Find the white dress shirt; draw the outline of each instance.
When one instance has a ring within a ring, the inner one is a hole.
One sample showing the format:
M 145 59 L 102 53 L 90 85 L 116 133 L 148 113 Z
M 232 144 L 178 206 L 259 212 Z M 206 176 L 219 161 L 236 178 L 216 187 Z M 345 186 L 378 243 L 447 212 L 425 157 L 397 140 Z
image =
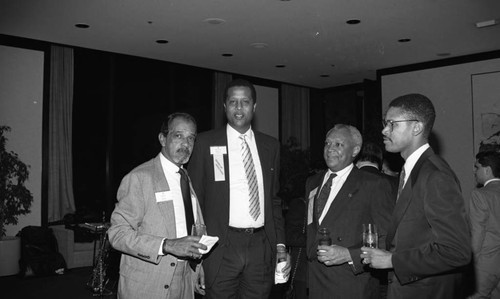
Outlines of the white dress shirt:
M 227 125 L 228 156 L 229 166 L 229 189 L 230 205 L 229 226 L 243 228 L 247 228 L 252 227 L 256 228 L 264 226 L 264 193 L 262 169 L 253 131 L 250 129 L 244 134 L 251 153 L 255 168 L 259 192 L 259 198 L 260 214 L 256 221 L 250 215 L 250 201 L 248 184 L 242 156 L 241 147 L 243 140 L 239 137 L 243 135 L 229 125 Z
M 329 196 L 321 215 L 320 216 L 318 221 L 320 225 L 329 209 L 336 196 L 343 185 L 355 165 L 351 163 L 350 165 L 339 171 L 334 173 L 338 175 L 332 180 L 332 184 Z M 328 179 L 334 172 L 328 170 L 323 180 L 321 187 L 318 191 L 319 192 Z
M 428 143 L 426 143 L 413 152 L 406 160 L 404 166 L 405 175 L 403 187 L 404 189 L 404 186 L 411 173 L 411 172 L 421 155 L 430 147 Z

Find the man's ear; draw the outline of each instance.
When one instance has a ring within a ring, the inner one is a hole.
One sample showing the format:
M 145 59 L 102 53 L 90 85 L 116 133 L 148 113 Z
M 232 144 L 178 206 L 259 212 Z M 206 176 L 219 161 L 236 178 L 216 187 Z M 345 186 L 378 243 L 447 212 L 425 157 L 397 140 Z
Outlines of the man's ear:
M 417 136 L 423 133 L 424 131 L 424 127 L 423 123 L 418 121 L 414 124 L 413 129 L 412 131 L 415 136 Z
M 254 103 L 253 107 L 253 111 L 255 114 L 257 103 Z
M 355 146 L 353 149 L 353 158 L 354 158 L 359 154 L 361 147 L 359 146 Z
M 162 147 L 164 147 L 166 144 L 166 137 L 163 133 L 159 133 L 158 135 L 158 139 Z

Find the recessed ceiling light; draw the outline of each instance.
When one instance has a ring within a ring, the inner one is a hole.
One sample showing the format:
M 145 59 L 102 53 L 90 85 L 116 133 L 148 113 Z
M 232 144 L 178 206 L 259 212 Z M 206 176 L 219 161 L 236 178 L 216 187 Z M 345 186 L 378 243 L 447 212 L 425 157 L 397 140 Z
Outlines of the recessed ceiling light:
M 403 43 L 409 42 L 412 40 L 408 38 L 402 38 L 404 39 L 399 39 L 398 42 Z
M 256 49 L 258 49 L 267 48 L 268 46 L 268 44 L 264 43 L 253 43 L 251 44 L 250 45 L 250 46 Z
M 442 57 L 446 57 L 451 55 L 451 53 L 449 53 L 443 52 L 445 53 L 440 53 L 436 54 L 437 56 Z
M 156 40 L 156 43 L 161 44 L 167 44 L 168 42 L 168 40 L 167 40 L 159 39 L 161 40 Z
M 335 64 L 331 64 L 331 67 L 335 67 Z
M 227 22 L 223 19 L 219 18 L 208 18 L 203 21 L 212 25 L 216 25 L 221 24 Z
M 361 21 L 357 19 L 352 19 L 345 22 L 348 24 L 351 25 L 359 24 Z
M 320 77 L 325 78 L 331 77 L 329 76 L 331 75 L 323 74 L 321 75 L 320 76 Z
M 90 27 L 90 25 L 83 23 L 79 23 L 75 24 L 75 27 L 82 29 L 86 29 Z
M 230 53 L 225 53 L 221 55 L 224 57 L 231 57 L 234 55 Z
M 287 66 L 285 65 L 275 65 L 276 68 L 284 68 Z
M 479 22 L 478 22 L 475 24 L 477 28 L 482 28 L 496 25 L 500 22 L 498 20 L 494 19 L 492 20 L 487 20 Z

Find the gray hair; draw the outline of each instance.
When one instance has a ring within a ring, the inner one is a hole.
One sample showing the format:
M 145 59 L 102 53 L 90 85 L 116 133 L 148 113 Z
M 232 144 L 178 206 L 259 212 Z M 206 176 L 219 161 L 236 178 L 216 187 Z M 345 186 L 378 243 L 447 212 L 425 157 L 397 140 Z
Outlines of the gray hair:
M 359 146 L 361 149 L 361 147 L 363 143 L 362 136 L 358 129 L 355 127 L 350 125 L 342 124 L 337 124 L 327 132 L 326 136 L 328 136 L 332 131 L 337 130 L 344 129 L 348 130 L 350 134 L 355 146 Z

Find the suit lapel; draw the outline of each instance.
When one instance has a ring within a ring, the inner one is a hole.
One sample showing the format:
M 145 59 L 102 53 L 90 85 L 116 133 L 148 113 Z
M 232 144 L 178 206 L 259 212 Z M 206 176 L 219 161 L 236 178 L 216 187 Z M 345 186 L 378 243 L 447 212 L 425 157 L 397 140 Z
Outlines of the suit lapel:
M 259 132 L 253 131 L 254 133 L 255 141 L 257 149 L 259 161 L 260 161 L 261 169 L 263 180 L 263 187 L 264 199 L 268 196 L 265 191 L 267 188 L 267 184 L 272 181 L 271 175 L 269 171 L 266 170 L 271 166 L 270 157 L 270 150 L 267 143 L 263 142 L 263 141 Z M 265 211 L 270 211 L 272 208 L 272 200 L 264 200 L 264 201 Z M 265 212 L 265 216 L 266 215 L 269 214 Z
M 172 199 L 168 201 L 156 202 L 157 206 L 161 213 L 163 217 L 163 221 L 160 222 L 165 228 L 167 232 L 167 236 L 176 236 L 176 230 L 174 208 Z M 154 168 L 154 175 L 153 183 L 154 193 L 165 192 L 170 190 L 169 186 L 162 168 L 160 158 L 161 153 L 153 160 Z
M 335 197 L 327 212 L 323 221 L 325 221 L 328 219 L 336 219 L 345 211 L 346 207 L 350 202 L 353 196 L 357 192 L 358 188 L 359 174 L 359 170 L 355 167 L 354 167 L 339 191 Z
M 392 221 L 386 240 L 386 248 L 390 248 L 390 246 L 395 235 L 398 226 L 406 212 L 411 202 L 412 198 L 414 184 L 416 183 L 420 170 L 423 164 L 430 156 L 434 154 L 431 148 L 429 148 L 422 154 L 413 168 L 408 179 L 403 188 L 394 208 L 393 214 Z

